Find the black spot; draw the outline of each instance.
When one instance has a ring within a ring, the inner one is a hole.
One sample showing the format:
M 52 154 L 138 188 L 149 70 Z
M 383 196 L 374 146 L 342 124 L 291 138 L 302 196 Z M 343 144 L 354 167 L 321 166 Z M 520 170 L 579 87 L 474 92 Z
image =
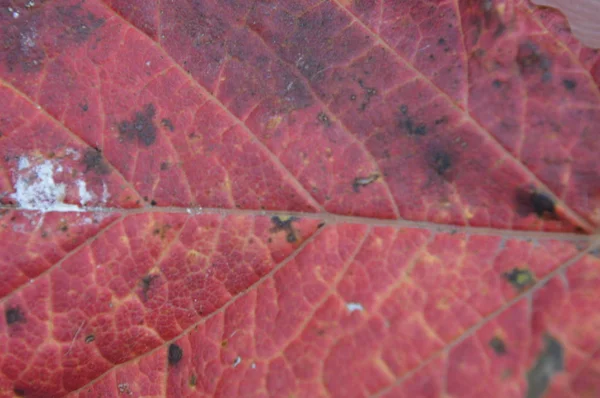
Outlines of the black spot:
M 369 185 L 378 180 L 379 176 L 378 174 L 372 174 L 366 177 L 359 177 L 355 178 L 352 184 L 353 191 L 358 193 L 359 191 L 360 193 L 360 188 Z
M 577 82 L 573 80 L 569 79 L 564 79 L 563 82 L 564 87 L 568 90 L 573 90 L 576 88 L 577 84 Z
M 452 167 L 452 158 L 447 152 L 443 151 L 435 151 L 431 156 L 430 163 L 429 161 L 430 166 L 435 172 L 438 176 L 443 177 L 447 177 Z
M 167 162 L 161 162 L 160 169 L 163 171 L 168 169 L 169 165 L 169 163 Z
M 85 337 L 85 343 L 88 344 L 93 343 L 91 342 L 95 341 L 95 335 L 91 334 Z
M 5 318 L 8 325 L 12 325 L 18 323 L 25 323 L 25 319 L 24 315 L 19 307 L 13 307 L 6 310 L 5 311 Z
M 377 91 L 375 88 L 371 87 L 367 87 L 362 80 L 358 80 L 358 82 L 361 87 L 364 91 L 364 99 L 359 109 L 362 111 L 364 111 L 370 103 L 372 97 L 376 95 L 377 95 Z
M 287 233 L 286 240 L 291 243 L 298 241 L 297 237 L 296 232 L 292 224 L 293 222 L 298 220 L 298 218 L 294 217 L 281 218 L 278 216 L 274 216 L 270 219 L 274 225 L 269 232 L 276 233 L 280 231 L 284 231 Z
M 516 210 L 518 215 L 525 217 L 531 214 L 535 214 L 540 218 L 552 220 L 558 219 L 558 217 L 553 199 L 545 193 L 534 190 L 519 189 L 516 194 L 515 198 L 517 207 Z
M 155 108 L 153 104 L 147 104 L 142 112 L 135 112 L 135 115 L 131 121 L 124 121 L 120 122 L 118 127 L 121 138 L 130 141 L 137 138 L 140 144 L 147 146 L 151 145 L 155 142 L 157 129 L 153 121 L 153 117 L 155 116 Z
M 180 362 L 183 356 L 183 350 L 176 344 L 173 343 L 169 345 L 168 354 L 168 363 L 173 366 Z
M 493 87 L 496 88 L 501 88 L 503 86 L 503 82 L 497 79 L 494 79 L 492 83 Z
M 531 271 L 527 269 L 519 268 L 514 268 L 509 272 L 504 273 L 503 276 L 515 289 L 521 292 L 535 284 L 535 278 Z
M 507 351 L 505 343 L 500 337 L 494 336 L 489 342 L 490 347 L 491 347 L 498 356 L 506 354 Z
M 164 118 L 161 120 L 161 124 L 166 128 L 170 130 L 169 131 L 173 132 L 175 129 L 173 124 L 171 120 L 166 118 Z
M 89 108 L 89 107 L 87 103 L 88 102 L 82 102 L 84 103 L 80 103 L 79 105 L 83 112 L 87 112 Z
M 327 127 L 331 126 L 330 125 L 330 120 L 326 113 L 322 112 L 320 112 L 317 117 L 318 121 L 320 122 Z
M 317 227 L 318 228 L 320 229 L 321 228 L 324 226 L 325 226 L 325 222 L 322 222 L 318 224 Z
M 446 44 L 446 40 L 443 38 L 439 38 L 438 41 L 438 45 L 442 45 L 442 46 Z
M 516 61 L 522 75 L 530 75 L 541 74 L 542 80 L 545 82 L 551 80 L 551 73 L 550 71 L 552 63 L 551 59 L 545 54 L 541 50 L 537 45 L 529 41 L 527 41 L 519 45 Z
M 156 206 L 157 204 L 158 203 L 154 200 L 151 200 L 150 204 L 152 205 L 150 206 Z
M 89 172 L 90 170 L 95 172 L 98 175 L 107 175 L 110 171 L 108 164 L 104 160 L 101 151 L 96 148 L 88 148 L 84 154 L 82 162 L 85 166 L 85 173 Z
M 189 383 L 191 387 L 195 387 L 197 383 L 197 376 L 194 374 L 193 374 L 190 376 Z
M 141 282 L 142 291 L 144 298 L 145 301 L 149 298 L 147 296 L 153 282 L 153 281 L 159 277 L 158 275 L 146 275 L 141 279 L 140 284 Z
M 16 396 L 23 397 L 25 396 L 25 390 L 20 388 L 15 387 L 13 390 L 13 392 Z
M 564 355 L 563 348 L 559 341 L 551 336 L 545 335 L 545 348 L 540 354 L 534 366 L 527 372 L 527 389 L 526 398 L 541 398 L 545 393 L 552 377 L 557 373 L 564 370 Z
M 398 127 L 403 130 L 409 135 L 423 136 L 427 134 L 427 128 L 425 124 L 420 124 L 415 122 L 412 117 L 408 116 L 408 106 L 404 105 L 400 105 L 400 112 L 401 114 L 399 118 Z

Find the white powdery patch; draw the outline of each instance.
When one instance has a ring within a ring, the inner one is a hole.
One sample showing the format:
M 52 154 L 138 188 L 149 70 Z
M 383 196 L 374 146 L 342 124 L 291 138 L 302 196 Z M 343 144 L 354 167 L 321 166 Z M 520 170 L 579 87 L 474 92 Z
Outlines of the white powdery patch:
M 79 195 L 81 204 L 84 206 L 93 199 L 93 198 L 92 194 L 87 191 L 85 181 L 81 180 L 77 180 L 76 183 L 78 187 Z
M 28 210 L 35 210 L 43 212 L 54 211 L 82 211 L 78 206 L 63 203 L 65 196 L 66 187 L 65 184 L 54 182 L 54 165 L 48 159 L 42 163 L 30 168 L 28 173 L 23 173 L 18 175 L 17 180 L 14 186 L 16 192 L 10 196 L 18 202 L 21 208 Z M 22 160 L 22 157 L 19 161 L 19 167 L 26 164 L 29 165 L 29 160 Z
M 29 160 L 25 157 L 20 157 L 19 159 L 18 166 L 18 170 L 20 171 L 29 168 L 30 166 Z
M 352 303 L 347 303 L 346 306 L 347 310 L 351 313 L 355 311 L 360 311 L 360 312 L 364 311 L 364 307 L 359 303 L 358 303 L 350 302 Z

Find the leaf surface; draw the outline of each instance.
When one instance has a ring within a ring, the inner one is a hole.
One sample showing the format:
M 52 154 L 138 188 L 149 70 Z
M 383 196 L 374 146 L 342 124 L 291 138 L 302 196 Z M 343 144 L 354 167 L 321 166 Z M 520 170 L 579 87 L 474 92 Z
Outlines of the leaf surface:
M 23 0 L 0 3 L 0 297 L 4 314 L 0 319 L 0 396 L 53 397 L 145 396 L 236 397 L 578 397 L 600 395 L 599 263 L 595 233 L 600 223 L 600 147 L 600 55 L 573 38 L 561 13 L 522 1 L 403 2 L 382 0 L 272 1 Z

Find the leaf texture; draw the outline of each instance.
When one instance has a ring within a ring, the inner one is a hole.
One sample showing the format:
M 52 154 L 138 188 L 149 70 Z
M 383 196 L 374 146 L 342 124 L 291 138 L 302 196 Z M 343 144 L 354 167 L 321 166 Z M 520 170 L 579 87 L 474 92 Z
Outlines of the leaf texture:
M 521 0 L 451 1 L 330 0 L 216 1 L 178 0 L 22 0 L 0 3 L 0 299 L 0 397 L 73 397 L 579 397 L 600 395 L 599 260 L 595 231 L 600 223 L 600 90 L 600 53 L 582 45 L 570 32 L 562 14 Z

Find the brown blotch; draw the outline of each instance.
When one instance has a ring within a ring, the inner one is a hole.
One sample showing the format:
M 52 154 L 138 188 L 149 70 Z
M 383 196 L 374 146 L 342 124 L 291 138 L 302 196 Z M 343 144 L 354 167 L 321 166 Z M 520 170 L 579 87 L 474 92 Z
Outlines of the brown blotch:
M 516 207 L 516 211 L 519 216 L 524 217 L 528 216 L 530 214 L 535 214 L 539 218 L 549 220 L 556 220 L 560 218 L 557 215 L 554 201 L 550 196 L 543 192 L 538 191 L 534 189 L 524 189 L 522 188 L 517 190 L 515 197 Z
M 425 124 L 415 122 L 413 118 L 408 114 L 408 105 L 400 105 L 400 115 L 398 121 L 398 127 L 409 135 L 414 136 L 422 136 L 427 134 L 427 128 Z
M 169 365 L 174 366 L 178 364 L 176 363 L 179 363 L 183 356 L 183 351 L 181 347 L 174 343 L 173 343 L 169 345 L 168 352 L 168 361 Z
M 171 120 L 167 118 L 163 118 L 161 121 L 161 124 L 170 131 L 172 132 L 176 129 L 175 128 Z
M 541 74 L 542 81 L 546 82 L 551 80 L 552 76 L 550 71 L 552 64 L 551 60 L 537 45 L 530 41 L 525 42 L 520 44 L 516 58 L 516 61 L 522 75 L 528 75 Z
M 563 85 L 567 90 L 571 91 L 575 89 L 577 85 L 577 83 L 575 80 L 567 79 L 563 79 Z
M 99 175 L 105 175 L 109 173 L 110 169 L 108 165 L 105 161 L 100 150 L 96 148 L 88 148 L 84 154 L 82 161 L 85 166 L 85 173 L 92 171 Z
M 555 374 L 564 370 L 564 351 L 560 342 L 552 336 L 545 335 L 545 348 L 539 355 L 536 362 L 527 374 L 527 389 L 526 398 L 540 398 L 544 396 L 552 378 Z
M 139 143 L 147 147 L 155 143 L 157 130 L 153 120 L 156 112 L 155 108 L 153 104 L 147 104 L 142 111 L 137 111 L 131 121 L 124 121 L 120 122 L 118 128 L 121 138 L 125 140 L 130 141 L 137 138 Z
M 353 191 L 357 193 L 361 192 L 359 188 L 367 186 L 373 183 L 379 179 L 379 174 L 372 174 L 366 177 L 359 177 L 355 178 L 352 184 Z
M 286 240 L 291 243 L 298 241 L 297 233 L 292 223 L 299 219 L 295 217 L 290 217 L 282 218 L 278 216 L 272 216 L 271 220 L 274 226 L 270 230 L 270 232 L 275 233 L 282 231 L 286 231 Z
M 503 276 L 517 291 L 521 292 L 530 287 L 534 285 L 536 280 L 534 276 L 530 270 L 522 268 L 513 268 L 512 270 L 503 274 Z
M 194 374 L 190 375 L 189 384 L 191 387 L 195 387 L 197 384 L 197 376 Z
M 167 162 L 161 162 L 160 169 L 163 171 L 167 170 L 169 167 L 169 163 Z
M 320 112 L 317 117 L 318 121 L 322 123 L 324 126 L 329 127 L 331 123 L 329 118 L 326 113 L 322 112 Z
M 500 355 L 505 355 L 507 352 L 506 345 L 504 341 L 499 337 L 498 336 L 494 336 L 489 342 L 490 347 L 492 348 L 497 355 L 502 356 Z
M 13 390 L 13 392 L 16 396 L 23 397 L 26 395 L 25 390 L 20 388 L 15 387 Z
M 143 277 L 140 282 L 141 283 L 143 298 L 144 296 L 144 300 L 148 300 L 148 293 L 154 280 L 158 278 L 159 278 L 159 276 L 150 274 Z
M 25 323 L 26 321 L 25 317 L 23 313 L 19 307 L 11 307 L 5 310 L 5 315 L 6 323 L 9 325 L 13 325 L 19 323 Z

